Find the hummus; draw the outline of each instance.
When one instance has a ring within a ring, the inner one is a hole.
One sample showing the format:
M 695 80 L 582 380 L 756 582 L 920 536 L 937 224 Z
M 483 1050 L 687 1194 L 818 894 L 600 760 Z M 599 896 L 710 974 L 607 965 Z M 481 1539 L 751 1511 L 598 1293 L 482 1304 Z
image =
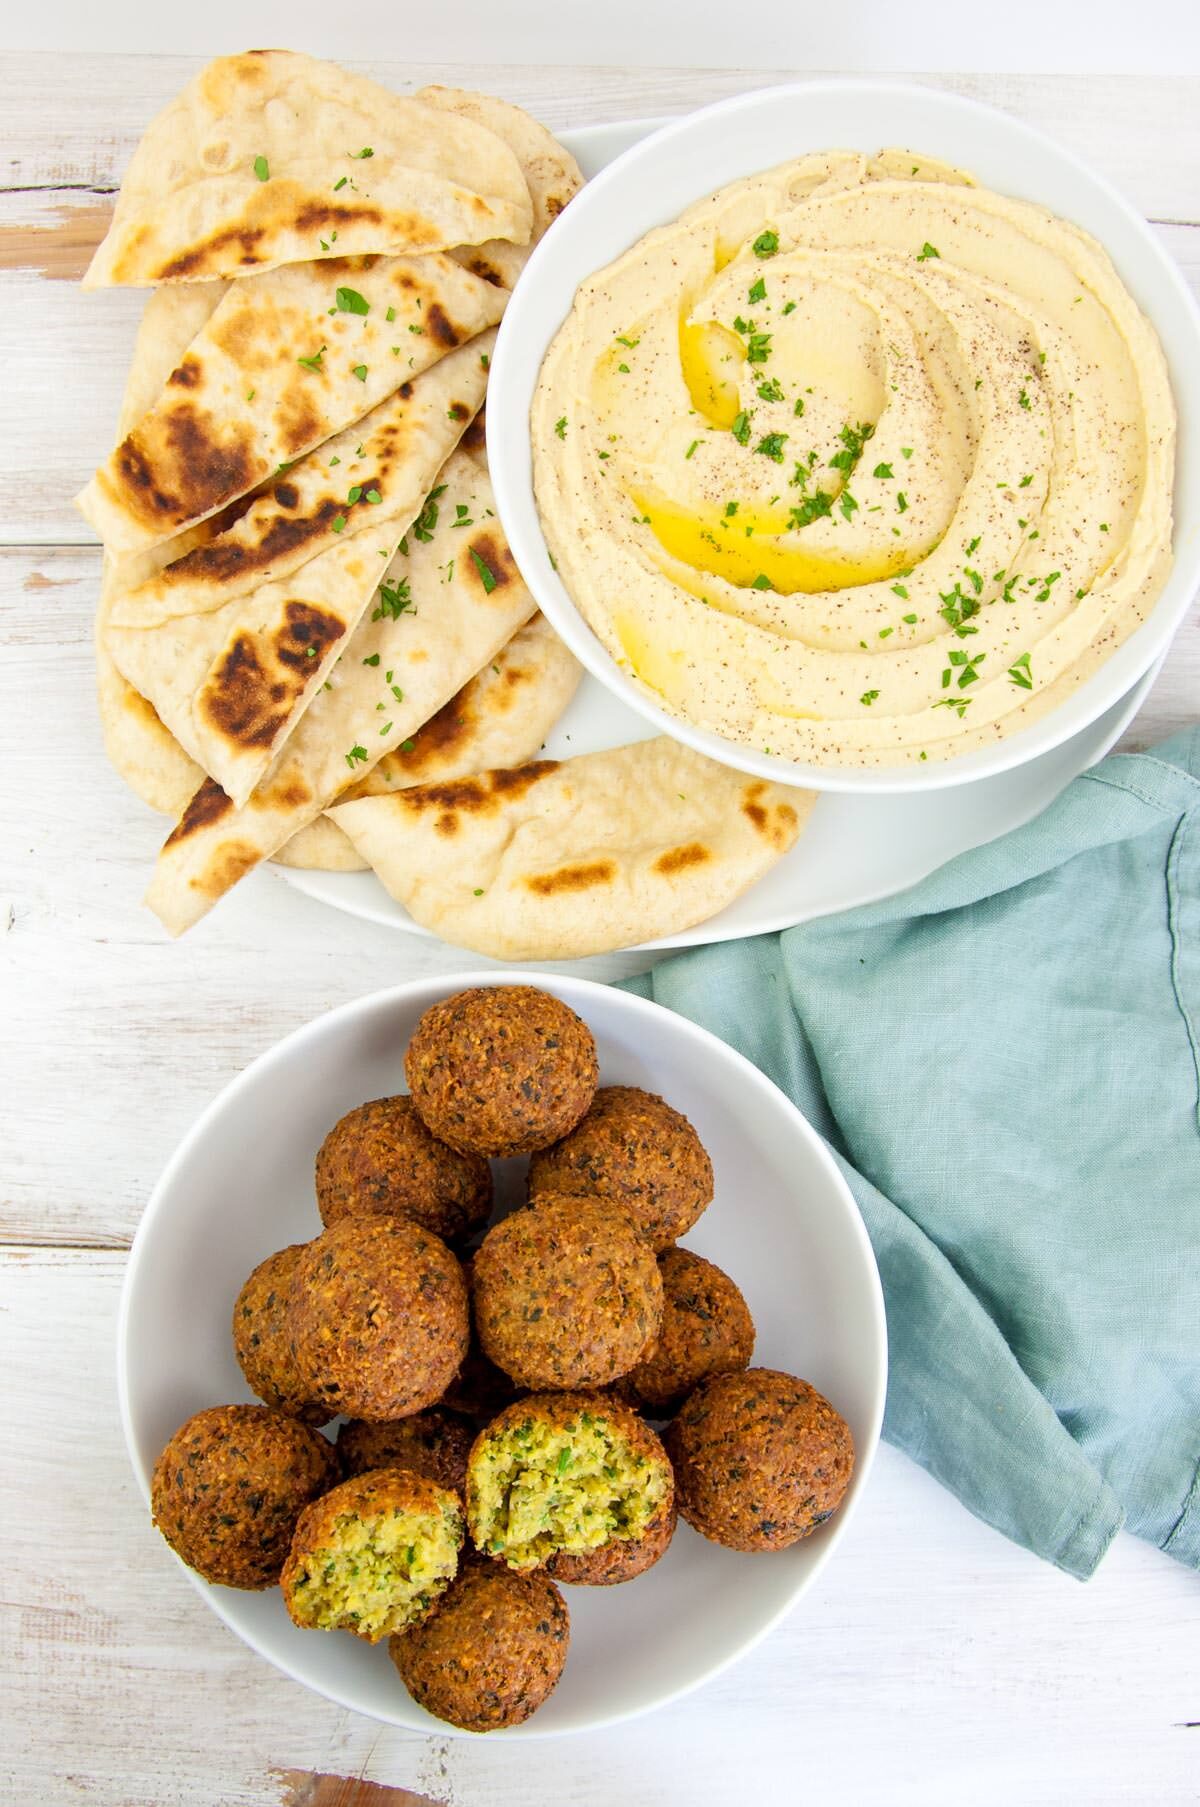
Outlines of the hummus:
M 1095 240 L 1041 208 L 979 188 L 969 176 L 903 150 L 816 154 L 726 188 L 650 234 L 582 287 L 544 362 L 531 415 L 537 501 L 555 566 L 582 613 L 618 663 L 674 714 L 736 741 L 794 761 L 861 768 L 948 758 L 1011 734 L 1064 699 L 1147 615 L 1170 571 L 1175 413 L 1158 338 Z

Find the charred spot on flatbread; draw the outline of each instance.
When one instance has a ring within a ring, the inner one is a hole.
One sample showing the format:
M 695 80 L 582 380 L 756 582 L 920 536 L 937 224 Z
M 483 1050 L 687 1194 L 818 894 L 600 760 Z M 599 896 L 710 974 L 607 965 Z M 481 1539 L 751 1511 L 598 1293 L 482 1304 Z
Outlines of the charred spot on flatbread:
M 223 789 L 213 779 L 206 779 L 190 800 L 177 824 L 164 843 L 165 848 L 176 845 L 199 831 L 210 827 L 233 809 L 232 802 Z
M 425 318 L 428 330 L 433 338 L 448 349 L 456 347 L 461 342 L 461 334 L 439 303 L 435 300 L 425 311 Z
M 116 470 L 129 501 L 145 519 L 156 523 L 162 516 L 182 520 L 202 516 L 228 497 L 249 489 L 261 473 L 248 430 L 243 429 L 217 437 L 211 416 L 188 402 L 175 407 L 160 430 L 164 432 L 172 477 L 168 480 L 162 469 L 163 460 L 140 430 L 128 435 L 115 454 Z
M 486 408 L 482 406 L 465 431 L 460 442 L 462 449 L 473 454 L 484 454 L 486 447 Z
M 669 877 L 677 873 L 708 861 L 712 856 L 711 850 L 698 842 L 691 842 L 665 851 L 654 863 L 654 870 L 662 876 Z
M 797 814 L 790 804 L 778 803 L 768 808 L 759 801 L 766 789 L 765 782 L 760 781 L 747 785 L 740 808 L 754 827 L 771 845 L 782 848 L 787 845 L 797 824 Z
M 169 259 L 154 272 L 154 280 L 165 281 L 201 276 L 211 269 L 221 253 L 232 247 L 239 248 L 239 263 L 253 266 L 258 260 L 256 248 L 265 236 L 265 228 L 242 223 L 214 233 L 208 239 Z
M 346 512 L 348 504 L 326 498 L 312 514 L 274 519 L 259 539 L 249 544 L 216 540 L 195 548 L 162 570 L 159 580 L 165 586 L 197 579 L 226 582 L 247 572 L 268 567 L 272 561 L 324 536 L 338 515 Z M 291 491 L 292 502 L 285 503 L 276 489 L 276 498 L 282 506 L 293 506 L 298 499 L 295 490 Z
M 297 212 L 294 223 L 296 229 L 302 232 L 328 228 L 334 229 L 352 222 L 380 224 L 383 217 L 379 209 L 365 205 L 352 206 L 341 203 L 309 202 Z M 427 237 L 430 230 L 427 222 L 409 214 L 392 221 L 388 230 L 397 232 L 405 238 L 419 239 L 423 233 Z
M 197 386 L 203 374 L 203 367 L 199 360 L 193 356 L 186 356 L 177 368 L 172 371 L 167 380 L 170 385 L 187 388 L 193 388 Z
M 436 814 L 435 826 L 440 833 L 447 835 L 457 833 L 459 812 L 466 814 L 497 813 L 505 800 L 521 796 L 544 778 L 558 769 L 558 761 L 536 761 L 517 767 L 500 769 L 470 777 L 415 787 L 395 793 L 393 801 L 415 815 Z
M 577 892 L 612 883 L 616 876 L 616 864 L 609 860 L 595 860 L 564 866 L 552 871 L 531 876 L 525 879 L 526 888 L 538 896 L 549 897 L 568 892 Z
M 237 633 L 197 698 L 196 709 L 223 738 L 242 747 L 270 746 L 329 649 L 346 631 L 342 620 L 308 603 L 292 599 L 285 606 L 283 623 L 272 633 L 254 635 L 244 631 Z

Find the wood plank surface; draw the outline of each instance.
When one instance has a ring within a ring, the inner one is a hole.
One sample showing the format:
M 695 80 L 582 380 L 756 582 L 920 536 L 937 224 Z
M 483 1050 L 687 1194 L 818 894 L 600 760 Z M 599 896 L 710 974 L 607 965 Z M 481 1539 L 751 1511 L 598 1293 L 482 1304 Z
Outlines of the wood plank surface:
M 1168 1807 L 1200 1799 L 1200 1600 L 1193 1575 L 1131 1538 L 1119 1537 L 1095 1581 L 1082 1589 L 987 1531 L 903 1457 L 885 1447 L 844 1550 L 792 1616 L 750 1656 L 687 1701 L 606 1735 L 518 1745 L 401 1734 L 335 1708 L 278 1675 L 229 1634 L 180 1574 L 150 1526 L 123 1449 L 114 1378 L 114 1330 L 125 1250 L 151 1186 L 177 1140 L 214 1093 L 263 1049 L 319 1011 L 386 984 L 487 963 L 453 950 L 335 915 L 262 870 L 180 944 L 170 944 L 138 902 L 162 827 L 105 766 L 92 697 L 90 630 L 99 556 L 70 498 L 109 443 L 141 296 L 114 292 L 85 297 L 73 283 L 141 127 L 198 67 L 194 58 L 60 55 L 0 56 L 0 326 L 6 431 L 0 437 L 0 1175 L 0 1358 L 8 1404 L 0 1453 L 0 1801 L 43 1807 L 369 1807 L 350 1786 L 360 1778 L 401 1792 L 383 1807 L 668 1807 L 743 1800 L 777 1807 L 828 1792 L 849 1803 Z M 993 102 L 1046 129 L 1102 170 L 1146 214 L 1200 293 L 1200 107 L 1193 77 L 953 76 L 930 76 L 931 85 Z M 787 71 L 421 65 L 352 64 L 401 90 L 432 80 L 484 86 L 531 106 L 551 127 L 677 111 L 787 77 Z M 1193 613 L 1124 745 L 1144 746 L 1198 716 L 1200 623 Z M 648 964 L 636 953 L 574 964 L 570 970 L 608 979 Z

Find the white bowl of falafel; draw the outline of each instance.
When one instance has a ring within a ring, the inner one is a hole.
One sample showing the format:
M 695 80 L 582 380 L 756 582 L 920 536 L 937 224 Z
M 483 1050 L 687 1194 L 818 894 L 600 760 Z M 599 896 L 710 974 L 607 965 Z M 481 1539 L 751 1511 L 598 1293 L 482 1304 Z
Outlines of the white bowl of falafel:
M 884 1406 L 886 1342 L 881 1291 L 868 1238 L 850 1193 L 823 1141 L 779 1089 L 723 1042 L 655 1004 L 584 980 L 493 973 L 398 986 L 318 1018 L 254 1062 L 211 1105 L 177 1151 L 150 1200 L 130 1256 L 118 1332 L 121 1405 L 132 1461 L 170 1560 L 181 1566 L 223 1620 L 276 1667 L 339 1704 L 408 1728 L 514 1737 L 593 1729 L 664 1704 L 703 1683 L 752 1646 L 793 1606 L 846 1531 L 872 1462 Z

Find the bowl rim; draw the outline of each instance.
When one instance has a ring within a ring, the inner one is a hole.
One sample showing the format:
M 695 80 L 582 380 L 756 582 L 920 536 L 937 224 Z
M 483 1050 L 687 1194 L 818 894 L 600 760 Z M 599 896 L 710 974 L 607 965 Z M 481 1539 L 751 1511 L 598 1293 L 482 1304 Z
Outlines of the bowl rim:
M 163 1218 L 173 1186 L 230 1101 L 310 1041 L 356 1018 L 402 1005 L 425 1008 L 460 990 L 530 983 L 553 994 L 586 1017 L 586 1001 L 599 995 L 647 1021 L 666 1016 L 699 1053 L 717 1051 L 717 1059 L 728 1058 L 746 1083 L 782 1107 L 812 1151 L 840 1201 L 859 1259 L 877 1352 L 869 1382 L 868 1433 L 861 1443 L 856 1437 L 855 1466 L 850 1489 L 807 1572 L 785 1592 L 779 1604 L 761 1626 L 700 1675 L 632 1709 L 562 1727 L 539 1728 L 537 1719 L 504 1730 L 498 1737 L 547 1739 L 598 1731 L 654 1712 L 703 1687 L 755 1648 L 786 1617 L 825 1568 L 856 1515 L 872 1469 L 881 1434 L 888 1375 L 888 1333 L 882 1285 L 874 1252 L 860 1209 L 826 1141 L 782 1089 L 744 1055 L 703 1026 L 657 1002 L 588 978 L 522 969 L 496 968 L 427 976 L 366 993 L 312 1017 L 264 1049 L 217 1092 L 182 1136 L 154 1184 L 132 1241 L 122 1281 L 115 1337 L 118 1401 L 126 1449 L 143 1501 L 149 1503 L 151 1473 L 141 1458 L 131 1396 L 130 1342 L 135 1300 L 146 1264 L 153 1227 Z M 228 1628 L 261 1659 L 290 1680 L 344 1708 L 378 1719 L 344 1690 L 318 1687 L 289 1667 L 237 1622 L 230 1596 L 237 1592 L 206 1582 L 169 1549 L 172 1560 Z M 473 1737 L 477 1735 L 431 1719 L 428 1735 Z M 409 1731 L 422 1731 L 408 1720 L 390 1718 L 379 1721 Z
M 1178 497 L 1179 447 L 1200 433 L 1178 414 L 1172 567 L 1148 616 L 1086 680 L 1042 718 L 986 747 L 922 766 L 863 768 L 807 765 L 759 752 L 671 714 L 621 671 L 552 569 L 534 493 L 529 412 L 542 361 L 562 320 L 548 331 L 529 384 L 515 374 L 528 297 L 534 295 L 567 232 L 579 232 L 580 213 L 566 210 L 534 249 L 506 306 L 490 368 L 486 434 L 497 510 L 518 567 L 544 615 L 584 667 L 611 693 L 661 732 L 728 766 L 774 782 L 817 790 L 886 794 L 949 788 L 1011 769 L 1056 748 L 1089 725 L 1128 692 L 1165 652 L 1200 590 L 1200 534 L 1185 546 Z M 590 213 L 625 176 L 683 138 L 727 123 L 765 103 L 780 105 L 820 95 L 864 101 L 899 98 L 927 110 L 935 138 L 939 115 L 985 122 L 998 135 L 1052 160 L 1093 193 L 1134 235 L 1155 283 L 1166 286 L 1180 311 L 1179 329 L 1192 334 L 1194 362 L 1200 368 L 1200 304 L 1142 214 L 1109 179 L 1048 133 L 988 103 L 915 82 L 874 77 L 821 77 L 754 88 L 658 123 L 593 176 L 571 205 Z M 1127 258 L 1117 271 L 1162 342 L 1161 307 L 1144 305 L 1145 270 L 1130 274 Z M 1182 359 L 1163 346 L 1172 394 L 1178 406 L 1183 388 Z M 592 263 L 577 276 L 573 289 L 605 266 Z M 716 190 L 703 186 L 692 201 Z M 1110 257 L 1109 243 L 1093 232 Z

